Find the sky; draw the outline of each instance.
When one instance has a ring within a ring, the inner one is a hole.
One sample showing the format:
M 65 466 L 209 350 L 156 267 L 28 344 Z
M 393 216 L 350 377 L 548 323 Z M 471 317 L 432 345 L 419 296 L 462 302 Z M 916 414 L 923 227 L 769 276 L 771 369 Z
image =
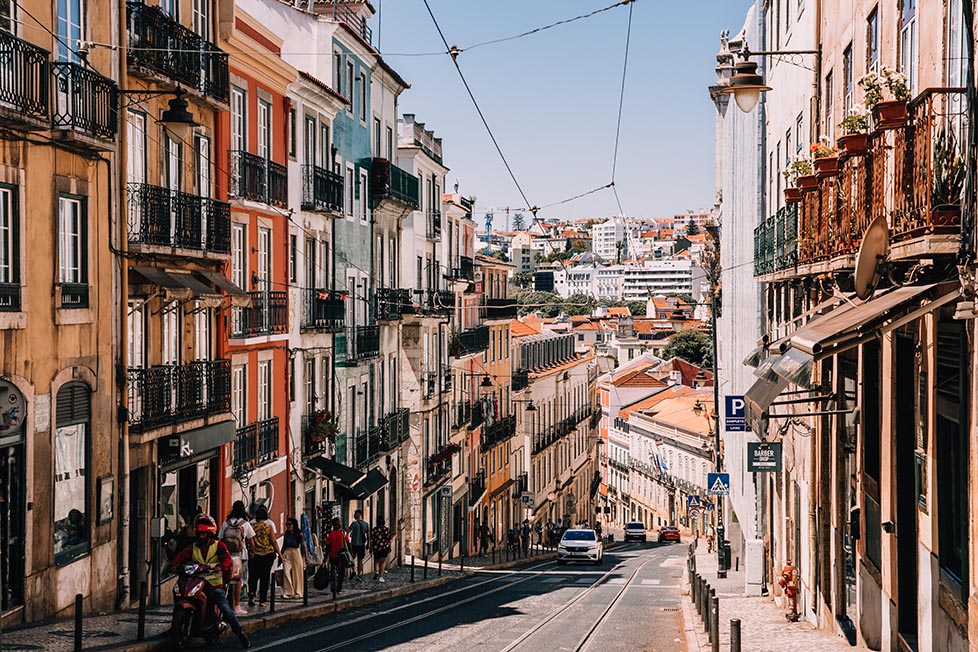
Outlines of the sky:
M 460 53 L 458 62 L 531 205 L 544 206 L 609 183 L 611 178 L 628 9 L 628 5 L 521 39 Z M 616 181 L 625 214 L 630 217 L 664 216 L 712 206 L 714 198 L 714 107 L 707 90 L 714 79 L 720 30 L 739 31 L 751 0 L 635 0 Z M 477 197 L 478 221 L 489 208 L 496 208 L 494 228 L 505 228 L 505 208 L 526 206 L 499 157 L 448 56 L 405 56 L 401 54 L 445 50 L 422 0 L 372 0 L 379 13 L 372 21 L 375 39 L 389 64 L 413 86 L 400 97 L 399 112 L 413 113 L 443 140 L 444 163 L 451 169 L 445 180 L 448 192 L 458 179 L 460 194 Z M 461 47 L 525 31 L 611 5 L 614 0 L 428 0 L 449 43 Z M 605 190 L 570 203 L 540 211 L 539 217 L 604 218 L 619 214 L 612 191 Z

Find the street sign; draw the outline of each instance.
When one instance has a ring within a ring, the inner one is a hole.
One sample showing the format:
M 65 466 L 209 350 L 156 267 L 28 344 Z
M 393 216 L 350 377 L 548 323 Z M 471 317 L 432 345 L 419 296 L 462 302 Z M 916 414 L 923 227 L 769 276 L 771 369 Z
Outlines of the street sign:
M 691 510 L 700 508 L 702 503 L 699 495 L 690 495 L 687 499 L 687 508 Z
M 533 494 L 530 492 L 522 492 L 521 496 L 521 500 L 524 505 L 529 505 L 533 499 Z
M 443 498 L 452 498 L 452 489 L 451 485 L 443 485 L 440 489 L 440 493 Z
M 715 511 L 716 507 L 716 505 L 712 503 L 707 503 L 705 507 L 706 507 L 706 511 L 710 512 Z
M 746 431 L 746 404 L 743 396 L 731 396 L 725 396 L 725 431 L 730 432 L 741 432 Z
M 728 473 L 708 473 L 707 481 L 708 493 L 714 495 L 727 496 L 730 492 L 730 481 Z
M 780 472 L 782 469 L 782 444 L 778 442 L 767 443 L 766 441 L 759 443 L 747 443 L 747 463 L 749 472 Z

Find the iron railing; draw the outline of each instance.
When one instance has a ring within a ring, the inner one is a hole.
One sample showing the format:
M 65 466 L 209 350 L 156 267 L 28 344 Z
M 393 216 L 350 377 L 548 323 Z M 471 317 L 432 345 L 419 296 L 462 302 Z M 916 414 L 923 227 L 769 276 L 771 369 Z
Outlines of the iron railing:
M 302 165 L 302 201 L 301 208 L 305 210 L 325 212 L 331 211 L 342 214 L 344 201 L 344 181 L 342 176 L 324 168 L 310 164 Z
M 483 428 L 481 445 L 483 451 L 499 443 L 507 440 L 515 434 L 515 415 L 509 415 L 488 425 Z
M 466 426 L 471 421 L 472 415 L 472 407 L 470 403 L 464 401 L 455 405 L 453 412 L 453 416 L 452 429 L 460 429 Z
M 381 426 L 384 430 L 384 436 L 381 449 L 382 452 L 393 450 L 399 444 L 409 439 L 410 435 L 410 410 L 406 408 L 402 408 L 394 411 L 381 418 Z
M 0 30 L 0 89 L 0 105 L 11 109 L 23 116 L 40 120 L 47 120 L 50 110 L 49 97 L 51 80 L 50 73 L 49 52 L 33 44 L 18 38 L 8 31 Z
M 518 370 L 512 373 L 511 378 L 511 391 L 516 392 L 526 388 L 529 384 L 528 371 Z
M 512 498 L 519 498 L 522 494 L 524 492 L 528 491 L 528 472 L 524 472 L 515 477 L 512 492 Z
M 373 206 L 377 206 L 381 200 L 388 199 L 398 201 L 416 210 L 420 208 L 419 195 L 419 183 L 417 177 L 381 158 L 373 158 L 371 168 L 370 193 Z
M 452 273 L 452 277 L 458 279 L 474 281 L 475 276 L 474 271 L 474 262 L 472 258 L 467 256 L 458 256 L 456 267 L 453 267 Z
M 472 500 L 478 499 L 485 493 L 486 487 L 486 479 L 484 471 L 480 471 L 469 481 L 469 495 L 470 505 Z
M 238 429 L 234 446 L 234 463 L 237 468 L 252 469 L 272 461 L 279 456 L 279 417 L 272 418 L 252 423 Z
M 322 330 L 333 330 L 343 328 L 345 321 L 345 302 L 341 292 L 324 289 L 310 289 L 305 291 L 305 298 L 302 317 L 301 327 Z
M 383 288 L 378 288 L 375 293 L 375 312 L 377 321 L 391 321 L 400 320 L 407 309 L 411 304 L 410 295 L 410 291 L 405 289 Z
M 288 304 L 287 291 L 255 291 L 249 293 L 251 300 L 251 307 L 234 307 L 232 314 L 231 336 L 238 338 L 277 334 L 287 332 L 288 326 Z
M 483 405 L 481 402 L 471 404 L 471 414 L 470 427 L 474 429 L 480 426 L 484 423 L 485 419 Z
M 230 150 L 229 155 L 229 197 L 254 201 L 285 208 L 288 200 L 287 167 L 281 164 L 243 150 Z
M 111 140 L 115 138 L 118 128 L 118 88 L 114 81 L 76 63 L 70 62 L 56 62 L 51 64 L 54 105 L 52 113 L 52 124 L 55 129 L 68 129 L 78 131 L 98 139 Z
M 426 216 L 426 238 L 430 240 L 436 240 L 440 238 L 442 225 L 441 211 L 437 209 L 428 209 Z
M 518 306 L 515 298 L 486 298 L 484 301 L 486 319 L 516 319 Z
M 60 308 L 89 308 L 89 285 L 86 283 L 73 283 L 63 282 L 58 284 L 60 291 Z
M 426 463 L 426 475 L 425 484 L 429 485 L 437 483 L 448 475 L 451 470 L 451 461 L 437 462 L 433 463 L 429 459 Z
M 481 352 L 488 348 L 489 344 L 489 327 L 484 325 L 469 329 L 456 334 L 451 343 L 449 353 L 453 356 L 458 357 Z
M 219 200 L 166 189 L 161 187 L 143 183 L 127 183 L 128 209 L 128 238 L 130 243 L 174 247 L 224 254 L 230 253 L 230 204 Z
M 427 400 L 431 399 L 436 395 L 438 384 L 438 374 L 435 372 L 422 372 L 421 379 L 422 399 Z
M 150 6 L 140 2 L 127 1 L 128 64 L 134 72 L 143 69 L 179 82 L 203 95 L 209 96 L 222 103 L 229 102 L 229 79 L 228 54 L 190 29 L 177 22 L 158 7 Z
M 422 315 L 449 316 L 454 311 L 455 305 L 455 295 L 453 292 L 444 290 L 414 290 L 416 307 Z
M 337 21 L 345 24 L 369 44 L 372 44 L 372 31 L 368 24 L 366 19 L 357 13 L 352 9 L 333 2 L 331 14 L 333 19 Z
M 181 365 L 161 365 L 144 368 L 129 368 L 127 372 L 128 402 L 128 421 L 131 429 L 140 432 L 187 420 L 230 411 L 231 376 L 229 359 L 208 361 L 196 361 Z
M 331 442 L 326 438 L 313 437 L 313 426 L 316 418 L 320 418 L 318 413 L 303 415 L 301 424 L 302 432 L 302 455 L 306 457 L 329 452 Z
M 380 354 L 380 334 L 378 326 L 356 326 L 344 328 L 335 334 L 334 345 L 337 364 L 348 365 L 355 365 L 360 361 L 376 357 Z

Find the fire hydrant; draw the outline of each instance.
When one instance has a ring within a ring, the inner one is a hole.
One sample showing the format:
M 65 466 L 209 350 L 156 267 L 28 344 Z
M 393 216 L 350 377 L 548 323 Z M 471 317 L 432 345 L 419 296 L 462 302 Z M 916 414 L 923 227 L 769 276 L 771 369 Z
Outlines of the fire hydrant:
M 786 619 L 790 622 L 797 622 L 799 618 L 797 603 L 799 589 L 798 582 L 798 574 L 797 569 L 790 560 L 786 560 L 786 563 L 782 570 L 779 581 L 779 585 L 784 591 L 790 605 L 790 610 L 786 615 Z

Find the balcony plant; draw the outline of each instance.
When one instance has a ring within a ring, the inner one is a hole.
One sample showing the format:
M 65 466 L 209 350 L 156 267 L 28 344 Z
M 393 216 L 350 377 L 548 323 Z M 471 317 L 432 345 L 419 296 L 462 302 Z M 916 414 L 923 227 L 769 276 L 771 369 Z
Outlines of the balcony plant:
M 839 125 L 845 134 L 837 140 L 837 146 L 850 156 L 864 154 L 868 148 L 868 138 L 869 116 L 867 112 L 856 110 L 852 110 Z
M 961 199 L 965 176 L 964 162 L 958 152 L 958 148 L 952 132 L 948 132 L 946 128 L 942 128 L 937 134 L 934 141 L 931 180 L 931 223 L 940 226 L 952 226 L 960 223 Z
M 812 161 L 805 157 L 795 157 L 788 165 L 783 174 L 788 185 L 784 192 L 786 201 L 791 202 L 796 202 L 801 200 L 801 194 L 803 190 L 817 188 L 817 180 L 813 175 Z
M 335 442 L 339 430 L 337 421 L 334 415 L 327 410 L 321 410 L 315 412 L 311 415 L 307 431 L 307 435 L 312 442 L 318 443 L 322 443 L 326 441 Z
M 820 142 L 814 143 L 809 147 L 814 161 L 815 174 L 819 179 L 831 176 L 837 175 L 839 171 L 839 163 L 838 150 L 833 146 L 824 137 L 818 141 Z
M 441 450 L 429 456 L 429 464 L 434 465 L 442 464 L 451 460 L 453 455 L 461 451 L 461 446 L 456 443 L 449 443 Z
M 879 73 L 869 73 L 861 78 L 858 83 L 864 92 L 864 105 L 872 112 L 874 125 L 878 128 L 883 129 L 900 127 L 906 124 L 908 117 L 910 93 L 907 79 L 905 75 L 884 65 Z M 886 90 L 892 99 L 884 100 Z

